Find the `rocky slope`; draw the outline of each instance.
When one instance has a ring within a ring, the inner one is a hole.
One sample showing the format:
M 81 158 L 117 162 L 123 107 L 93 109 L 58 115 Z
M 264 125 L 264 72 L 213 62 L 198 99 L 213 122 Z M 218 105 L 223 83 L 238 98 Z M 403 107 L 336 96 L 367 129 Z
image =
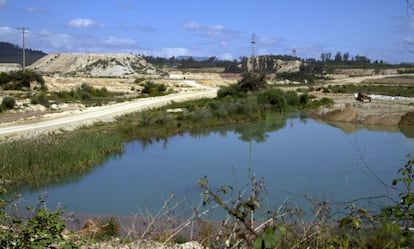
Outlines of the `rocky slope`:
M 39 59 L 29 67 L 42 73 L 57 74 L 55 73 L 73 76 L 107 77 L 122 77 L 131 76 L 139 74 L 152 74 L 156 73 L 155 67 L 145 61 L 141 56 L 130 54 L 65 54 L 60 53 L 56 54 L 51 54 Z

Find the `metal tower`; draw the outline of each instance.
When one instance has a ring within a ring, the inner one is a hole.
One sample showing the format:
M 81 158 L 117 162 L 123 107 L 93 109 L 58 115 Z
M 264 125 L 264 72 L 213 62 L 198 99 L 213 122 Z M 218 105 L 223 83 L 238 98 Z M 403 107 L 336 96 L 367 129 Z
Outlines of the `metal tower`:
M 256 34 L 254 33 L 253 32 L 251 42 L 252 46 L 252 50 L 251 59 L 252 72 L 254 72 L 255 64 L 255 50 L 256 38 Z
M 24 72 L 25 70 L 26 64 L 25 47 L 25 33 L 27 32 L 27 28 L 23 27 L 17 29 L 21 30 L 22 36 L 22 52 L 23 56 L 22 61 L 22 66 Z

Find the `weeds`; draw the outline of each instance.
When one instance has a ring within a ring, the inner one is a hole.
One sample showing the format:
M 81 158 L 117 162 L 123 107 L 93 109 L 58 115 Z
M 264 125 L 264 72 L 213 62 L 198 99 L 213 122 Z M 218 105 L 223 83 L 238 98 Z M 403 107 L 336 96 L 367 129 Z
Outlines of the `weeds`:
M 121 152 L 123 145 L 121 137 L 116 133 L 92 133 L 79 131 L 70 134 L 38 137 L 31 140 L 23 140 L 0 144 L 0 163 L 1 175 L 7 179 L 10 179 L 13 187 L 27 186 L 31 188 L 35 188 L 47 184 L 57 183 L 66 177 L 76 175 L 80 176 L 85 173 L 90 171 L 94 165 L 96 165 L 115 153 Z
M 230 186 L 223 186 L 214 191 L 210 188 L 206 176 L 198 181 L 203 191 L 205 204 L 213 202 L 225 210 L 228 216 L 218 230 L 209 231 L 210 240 L 203 245 L 213 248 L 253 248 L 257 249 L 270 248 L 393 248 L 410 248 L 414 246 L 412 229 L 414 218 L 414 212 L 413 205 L 414 201 L 412 185 L 414 177 L 412 168 L 413 162 L 411 157 L 406 164 L 399 171 L 402 177 L 393 180 L 394 185 L 402 184 L 403 188 L 400 194 L 401 202 L 394 206 L 386 207 L 379 213 L 358 207 L 354 202 L 342 208 L 346 215 L 339 215 L 332 213 L 332 204 L 327 201 L 321 201 L 309 198 L 309 201 L 312 205 L 311 214 L 306 215 L 303 209 L 285 204 L 274 210 L 269 210 L 265 212 L 269 215 L 269 219 L 255 220 L 253 216 L 262 208 L 260 196 L 264 193 L 263 180 L 252 176 L 248 186 L 238 190 Z M 238 193 L 232 197 L 228 192 L 234 192 Z
M 378 84 L 356 85 L 351 84 L 347 85 L 338 85 L 330 86 L 322 88 L 323 92 L 338 93 L 350 93 L 363 92 L 371 94 L 375 94 L 393 96 L 414 97 L 414 89 L 412 86 L 396 85 L 384 85 Z
M 66 220 L 62 209 L 58 209 L 50 212 L 46 207 L 45 200 L 41 197 L 37 206 L 33 208 L 29 207 L 28 206 L 29 216 L 24 218 L 18 215 L 6 213 L 7 208 L 9 208 L 12 203 L 3 199 L 0 200 L 6 204 L 0 207 L 0 247 L 5 249 L 12 248 L 78 248 L 75 244 L 68 240 L 65 240 L 63 235 L 65 228 Z

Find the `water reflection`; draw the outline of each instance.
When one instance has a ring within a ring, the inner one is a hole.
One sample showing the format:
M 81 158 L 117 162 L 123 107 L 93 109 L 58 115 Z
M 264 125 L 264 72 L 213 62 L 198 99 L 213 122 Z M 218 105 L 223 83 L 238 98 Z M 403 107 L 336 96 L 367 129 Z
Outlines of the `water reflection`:
M 397 169 L 405 163 L 406 155 L 414 151 L 414 141 L 397 132 L 374 131 L 365 129 L 357 130 L 350 134 L 335 126 L 322 124 L 314 120 L 297 117 L 293 118 L 269 118 L 266 122 L 211 130 L 207 132 L 177 135 L 168 139 L 144 143 L 137 141 L 127 143 L 122 157 L 113 157 L 91 173 L 78 180 L 59 186 L 51 186 L 43 189 L 49 192 L 49 203 L 62 202 L 68 210 L 87 213 L 126 214 L 136 213 L 139 208 L 148 208 L 156 212 L 162 203 L 163 197 L 173 193 L 179 198 L 190 200 L 194 203 L 200 198 L 200 191 L 196 182 L 202 177 L 207 175 L 212 186 L 243 184 L 243 180 L 247 178 L 250 168 L 259 177 L 264 177 L 267 185 L 269 206 L 277 206 L 287 199 L 294 201 L 305 194 L 327 198 L 338 201 L 345 201 L 367 196 L 380 195 L 384 193 L 384 188 L 364 173 L 364 164 L 369 165 L 375 174 L 389 184 L 396 175 Z M 22 195 L 25 203 L 35 202 L 38 195 L 27 192 Z
M 325 121 L 323 122 L 329 125 L 340 129 L 346 133 L 348 134 L 352 134 L 364 129 L 371 131 L 391 132 L 396 133 L 400 133 L 404 134 L 407 138 L 414 138 L 414 127 L 412 126 L 407 126 L 403 125 L 397 126 L 372 125 L 367 125 L 359 124 L 351 122 L 341 122 L 329 121 Z

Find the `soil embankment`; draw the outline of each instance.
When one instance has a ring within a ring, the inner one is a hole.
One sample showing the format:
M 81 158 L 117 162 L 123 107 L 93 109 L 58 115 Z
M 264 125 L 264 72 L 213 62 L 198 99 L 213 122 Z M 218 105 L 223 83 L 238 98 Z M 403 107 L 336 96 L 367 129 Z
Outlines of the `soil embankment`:
M 401 104 L 391 104 L 380 101 L 376 104 L 374 99 L 374 101 L 370 103 L 353 103 L 355 104 L 337 102 L 331 107 L 323 107 L 311 112 L 311 117 L 328 121 L 343 122 L 349 122 L 357 124 L 372 125 L 394 126 L 399 125 L 410 126 L 414 126 L 414 118 L 411 117 L 414 115 L 414 106 L 412 106 Z

